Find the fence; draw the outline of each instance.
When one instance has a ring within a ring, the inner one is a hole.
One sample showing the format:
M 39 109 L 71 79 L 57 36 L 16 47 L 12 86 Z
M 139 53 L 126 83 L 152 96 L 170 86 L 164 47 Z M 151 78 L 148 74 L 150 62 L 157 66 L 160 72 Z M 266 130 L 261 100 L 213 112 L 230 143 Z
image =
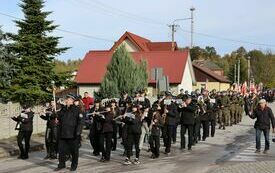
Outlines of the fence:
M 17 135 L 18 131 L 15 130 L 16 122 L 11 119 L 11 117 L 19 115 L 22 109 L 20 105 L 17 103 L 12 103 L 10 102 L 6 104 L 0 103 L 0 139 L 8 138 Z M 40 112 L 42 108 L 41 106 L 37 106 L 33 108 L 33 110 L 35 113 L 35 115 L 33 121 L 33 134 L 44 132 L 46 127 L 46 122 L 39 117 L 39 112 Z

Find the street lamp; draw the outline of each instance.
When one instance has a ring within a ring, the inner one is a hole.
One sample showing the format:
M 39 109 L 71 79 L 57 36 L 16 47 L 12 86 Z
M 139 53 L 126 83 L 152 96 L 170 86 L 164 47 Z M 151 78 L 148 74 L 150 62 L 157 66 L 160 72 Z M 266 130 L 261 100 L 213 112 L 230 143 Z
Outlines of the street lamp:
M 191 13 L 191 17 L 187 18 L 185 18 L 175 19 L 172 24 L 173 25 L 169 25 L 170 28 L 171 26 L 172 32 L 172 50 L 174 50 L 174 34 L 176 31 L 176 27 L 180 26 L 175 24 L 175 23 L 179 21 L 191 20 L 191 39 L 190 48 L 194 47 L 193 46 L 193 41 L 194 25 L 194 17 L 193 13 L 195 10 L 195 8 L 193 7 L 190 8 Z
M 175 24 L 175 22 L 187 20 L 193 19 L 190 17 L 190 18 L 186 18 L 176 19 L 173 21 L 173 24 Z

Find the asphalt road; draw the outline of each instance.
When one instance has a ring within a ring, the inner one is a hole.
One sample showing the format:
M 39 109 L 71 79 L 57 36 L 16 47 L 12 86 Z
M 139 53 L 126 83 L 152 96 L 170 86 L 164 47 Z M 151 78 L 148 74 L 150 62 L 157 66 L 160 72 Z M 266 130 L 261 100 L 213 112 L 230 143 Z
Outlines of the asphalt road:
M 178 134 L 177 143 L 172 146 L 172 155 L 166 156 L 163 152 L 165 148 L 161 147 L 161 155 L 159 159 L 150 159 L 151 153 L 146 153 L 146 145 L 142 151 L 140 159 L 141 163 L 140 165 L 134 165 L 126 166 L 122 164 L 125 158 L 120 155 L 123 153 L 123 147 L 119 145 L 117 151 L 112 152 L 111 162 L 105 163 L 97 162 L 100 158 L 92 155 L 92 149 L 88 141 L 84 142 L 80 150 L 80 155 L 79 166 L 77 172 L 101 173 L 106 172 L 111 173 L 116 172 L 147 173 L 177 173 L 181 172 L 188 173 L 197 173 L 220 172 L 221 169 L 232 167 L 241 163 L 245 164 L 250 163 L 258 163 L 262 161 L 270 161 L 275 159 L 275 145 L 271 143 L 271 152 L 267 155 L 254 153 L 255 149 L 254 132 L 253 125 L 255 121 L 245 116 L 241 124 L 229 127 L 225 130 L 221 130 L 217 129 L 215 138 L 209 138 L 205 141 L 194 146 L 192 151 L 183 151 L 179 150 L 179 132 Z M 42 160 L 46 153 L 44 151 L 40 152 L 35 152 L 30 154 L 30 160 L 19 160 L 14 157 L 0 160 L 0 173 L 19 173 L 17 172 L 36 173 L 53 172 L 53 169 L 57 167 L 57 161 L 48 161 Z M 67 162 L 68 169 L 60 172 L 69 172 L 70 163 Z M 234 169 L 227 169 L 227 172 L 235 173 Z M 272 104 L 273 111 L 275 112 L 275 104 Z

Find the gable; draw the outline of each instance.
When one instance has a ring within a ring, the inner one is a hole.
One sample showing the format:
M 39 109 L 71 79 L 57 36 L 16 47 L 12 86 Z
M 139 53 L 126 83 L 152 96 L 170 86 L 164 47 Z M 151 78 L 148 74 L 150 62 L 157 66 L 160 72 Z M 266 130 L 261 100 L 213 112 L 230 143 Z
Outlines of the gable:
M 131 49 L 134 46 L 135 49 L 133 50 L 144 51 L 148 51 L 148 49 L 146 45 L 146 43 L 150 42 L 151 41 L 147 39 L 131 33 L 129 32 L 124 32 L 126 33 L 122 35 L 118 41 L 114 44 L 110 50 L 110 51 L 114 51 L 120 46 L 121 46 L 122 43 L 126 41 L 128 44 L 132 46 Z
M 139 51 L 139 47 L 135 45 L 132 41 L 127 38 L 119 45 L 117 46 L 120 47 L 122 45 L 124 45 L 127 51 L 130 52 L 135 52 Z
M 127 50 L 130 52 L 139 52 L 158 51 L 172 51 L 172 42 L 151 42 L 151 41 L 147 39 L 129 32 L 125 32 L 120 38 L 112 47 L 110 50 L 110 51 L 114 51 L 120 46 L 123 44 L 125 45 Z M 175 51 L 177 51 L 179 50 L 176 41 L 175 44 Z

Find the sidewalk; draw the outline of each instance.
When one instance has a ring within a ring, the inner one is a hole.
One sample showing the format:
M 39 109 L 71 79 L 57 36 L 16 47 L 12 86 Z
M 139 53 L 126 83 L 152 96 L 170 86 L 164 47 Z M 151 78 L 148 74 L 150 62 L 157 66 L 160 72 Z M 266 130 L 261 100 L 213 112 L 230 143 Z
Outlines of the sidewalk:
M 19 155 L 19 148 L 18 148 L 16 136 L 9 138 L 0 140 L 0 159 L 2 158 Z M 33 134 L 31 138 L 30 145 L 30 152 L 39 151 L 40 151 L 44 150 L 45 138 L 45 137 L 44 133 L 40 133 L 38 134 Z M 85 130 L 83 130 L 82 138 L 83 142 L 87 140 L 86 138 L 88 135 L 89 131 Z
M 262 161 L 260 162 L 254 162 L 244 163 L 240 163 L 233 165 L 231 165 L 223 167 L 213 170 L 209 171 L 209 173 L 211 172 L 212 173 L 274 173 L 275 171 L 275 161 Z
M 0 141 L 0 159 L 3 158 L 13 156 L 15 156 L 19 154 L 19 149 L 17 144 L 17 140 L 16 137 L 10 137 L 12 138 L 2 139 Z M 44 149 L 44 134 L 42 133 L 43 134 L 38 134 L 32 135 L 30 143 L 30 151 L 39 151 Z

